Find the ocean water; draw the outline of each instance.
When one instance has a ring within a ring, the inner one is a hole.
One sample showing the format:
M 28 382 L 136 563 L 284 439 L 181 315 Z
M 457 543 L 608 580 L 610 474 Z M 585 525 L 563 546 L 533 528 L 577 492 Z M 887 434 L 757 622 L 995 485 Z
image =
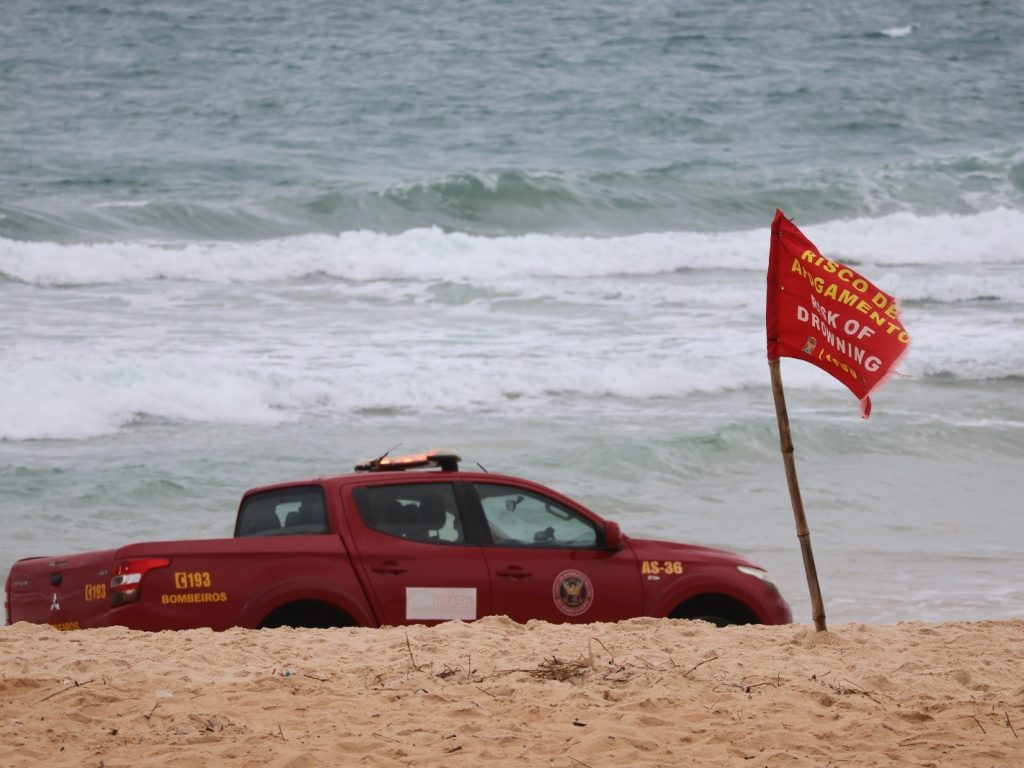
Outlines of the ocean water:
M 782 364 L 801 484 L 829 621 L 955 620 L 1022 616 L 1024 527 L 1024 83 L 1024 11 L 1018 2 L 709 3 L 357 2 L 140 3 L 42 4 L 11 0 L 0 37 L 0 573 L 16 559 L 150 539 L 230 535 L 238 495 L 254 484 L 343 471 L 370 455 L 448 446 L 489 469 L 528 476 L 574 496 L 636 536 L 683 540 L 737 550 L 769 568 L 802 622 L 811 615 L 781 459 L 765 354 L 764 293 L 770 225 L 776 206 L 793 218 L 826 255 L 854 266 L 900 301 L 913 344 L 896 377 L 873 396 L 873 416 L 862 421 L 855 399 L 818 369 L 787 359 Z

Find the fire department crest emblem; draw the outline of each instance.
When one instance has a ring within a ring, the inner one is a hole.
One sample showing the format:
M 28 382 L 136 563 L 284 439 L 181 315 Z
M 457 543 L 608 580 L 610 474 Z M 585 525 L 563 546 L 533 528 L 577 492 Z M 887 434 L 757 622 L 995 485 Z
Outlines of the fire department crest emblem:
M 570 616 L 580 615 L 589 609 L 594 599 L 594 590 L 590 579 L 580 571 L 570 569 L 560 572 L 554 580 L 552 594 L 555 603 L 561 612 Z

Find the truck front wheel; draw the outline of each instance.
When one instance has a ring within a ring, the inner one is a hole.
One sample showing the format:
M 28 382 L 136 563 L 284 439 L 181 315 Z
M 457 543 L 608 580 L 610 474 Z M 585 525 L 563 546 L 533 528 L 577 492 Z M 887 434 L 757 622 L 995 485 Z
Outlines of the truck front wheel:
M 673 610 L 668 618 L 683 619 L 696 619 L 706 621 L 719 627 L 737 624 L 751 624 L 760 623 L 757 618 L 749 608 L 741 602 L 725 595 L 713 594 L 707 594 L 694 597 L 682 603 Z

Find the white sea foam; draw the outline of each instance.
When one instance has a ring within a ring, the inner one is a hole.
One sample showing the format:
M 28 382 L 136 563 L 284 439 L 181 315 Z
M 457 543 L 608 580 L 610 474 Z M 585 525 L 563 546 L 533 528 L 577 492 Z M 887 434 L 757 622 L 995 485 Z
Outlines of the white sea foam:
M 700 371 L 694 370 L 682 352 L 678 357 L 656 359 L 646 354 L 625 354 L 616 362 L 607 361 L 596 344 L 574 352 L 571 368 L 563 364 L 572 350 L 568 344 L 528 359 L 515 359 L 530 345 L 527 339 L 516 341 L 508 356 L 488 354 L 481 344 L 471 344 L 459 354 L 445 356 L 442 343 L 417 347 L 413 339 L 401 335 L 387 346 L 368 345 L 349 357 L 329 364 L 306 352 L 295 354 L 283 366 L 247 357 L 244 350 L 223 348 L 191 354 L 147 357 L 141 349 L 123 350 L 120 355 L 101 343 L 79 357 L 26 360 L 8 353 L 3 356 L 6 374 L 0 382 L 0 439 L 83 439 L 116 432 L 141 416 L 215 423 L 274 424 L 306 413 L 347 414 L 386 408 L 434 414 L 446 410 L 531 407 L 560 398 L 642 399 L 675 396 L 687 392 L 712 391 L 730 381 L 735 386 L 764 375 L 760 365 L 745 371 L 749 361 L 735 358 L 706 361 Z M 287 344 L 283 339 L 272 339 L 276 348 Z
M 356 231 L 333 236 L 308 235 L 255 242 L 209 242 L 180 244 L 145 242 L 64 245 L 0 240 L 0 271 L 16 279 L 39 285 L 80 285 L 165 279 L 211 282 L 265 282 L 320 274 L 347 280 L 442 279 L 482 279 L 521 276 L 546 277 L 575 277 L 623 274 L 658 274 L 684 268 L 742 268 L 751 265 L 751 255 L 766 239 L 764 232 L 723 235 L 689 233 L 640 235 L 620 238 L 570 238 L 541 235 L 489 238 L 422 228 L 395 235 Z
M 86 438 L 115 432 L 145 417 L 214 423 L 269 424 L 315 414 L 342 418 L 372 411 L 507 413 L 576 412 L 584 418 L 693 395 L 764 387 L 764 277 L 769 237 L 762 231 L 714 234 L 668 233 L 604 239 L 540 236 L 485 238 L 428 229 L 393 235 L 357 232 L 242 243 L 130 243 L 75 245 L 0 241 L 0 270 L 7 275 L 0 333 L 0 439 Z M 900 370 L 917 378 L 937 374 L 980 380 L 1024 376 L 1024 332 L 1014 308 L 1024 300 L 1024 214 L 1001 209 L 977 216 L 924 218 L 903 214 L 879 220 L 836 221 L 804 229 L 827 255 L 850 260 L 881 287 L 904 301 L 904 319 L 915 341 Z M 810 365 L 789 365 L 786 386 L 798 389 L 838 389 L 840 385 Z
M 849 260 L 875 265 L 915 265 L 1018 264 L 1024 261 L 1024 211 L 1004 208 L 971 215 L 940 215 L 925 217 L 909 213 L 901 213 L 879 218 L 829 222 L 804 228 L 804 232 L 824 254 L 840 261 Z
M 763 230 L 719 233 L 671 232 L 607 238 L 530 235 L 493 238 L 421 228 L 394 235 L 362 231 L 345 232 L 336 236 L 308 235 L 251 242 L 136 242 L 65 244 L 0 240 L 0 272 L 11 278 L 39 286 L 104 284 L 165 279 L 217 283 L 236 282 L 255 283 L 320 275 L 355 281 L 390 280 L 468 280 L 486 283 L 514 277 L 573 277 L 663 274 L 685 269 L 763 269 L 767 258 L 768 222 Z M 924 217 L 908 213 L 806 226 L 803 230 L 827 256 L 871 265 L 943 265 L 1024 262 L 1024 211 L 1000 209 L 972 215 Z
M 28 359 L 16 353 L 4 355 L 5 375 L 0 384 L 0 439 L 82 439 L 112 433 L 143 415 L 186 421 L 266 424 L 279 422 L 285 415 L 275 411 L 256 379 L 227 370 L 213 359 L 191 360 L 174 355 L 158 360 L 144 360 L 134 356 L 118 361 L 112 351 L 93 344 L 91 349 L 78 355 L 49 359 Z
M 186 290 L 168 298 L 158 286 L 130 301 L 96 302 L 90 288 L 61 293 L 71 307 L 36 310 L 48 323 L 25 327 L 19 344 L 0 350 L 0 439 L 82 439 L 116 432 L 143 416 L 218 424 L 272 424 L 314 414 L 336 419 L 384 409 L 430 416 L 497 413 L 607 415 L 692 395 L 766 387 L 762 286 L 740 289 L 730 284 L 718 304 L 663 304 L 638 295 L 618 303 L 523 302 L 501 297 L 462 305 L 400 300 L 353 306 L 331 300 L 336 290 L 269 293 L 262 287 L 247 311 L 241 306 L 251 294 L 248 286 L 205 289 L 202 302 Z M 915 377 L 942 372 L 980 380 L 1024 373 L 1024 347 L 1013 314 L 974 307 L 954 315 L 925 306 L 908 308 L 904 316 L 916 341 L 900 370 Z M 787 388 L 842 390 L 838 384 L 817 369 L 789 361 L 786 366 Z
M 909 25 L 889 28 L 882 30 L 881 34 L 887 37 L 896 38 L 906 37 L 914 31 L 916 25 Z
M 113 209 L 122 208 L 142 208 L 148 206 L 151 202 L 144 200 L 118 200 L 116 201 L 109 201 L 97 203 L 92 206 L 95 209 L 105 209 L 109 208 Z

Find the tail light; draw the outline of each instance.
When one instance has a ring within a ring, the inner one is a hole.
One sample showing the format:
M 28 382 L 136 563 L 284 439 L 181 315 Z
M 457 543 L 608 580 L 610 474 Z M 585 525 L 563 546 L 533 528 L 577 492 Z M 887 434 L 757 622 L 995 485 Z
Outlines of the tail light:
M 110 582 L 110 604 L 112 608 L 139 600 L 141 587 L 143 579 L 148 572 L 152 570 L 169 566 L 171 561 L 166 558 L 139 558 L 121 561 L 115 568 L 115 573 Z

